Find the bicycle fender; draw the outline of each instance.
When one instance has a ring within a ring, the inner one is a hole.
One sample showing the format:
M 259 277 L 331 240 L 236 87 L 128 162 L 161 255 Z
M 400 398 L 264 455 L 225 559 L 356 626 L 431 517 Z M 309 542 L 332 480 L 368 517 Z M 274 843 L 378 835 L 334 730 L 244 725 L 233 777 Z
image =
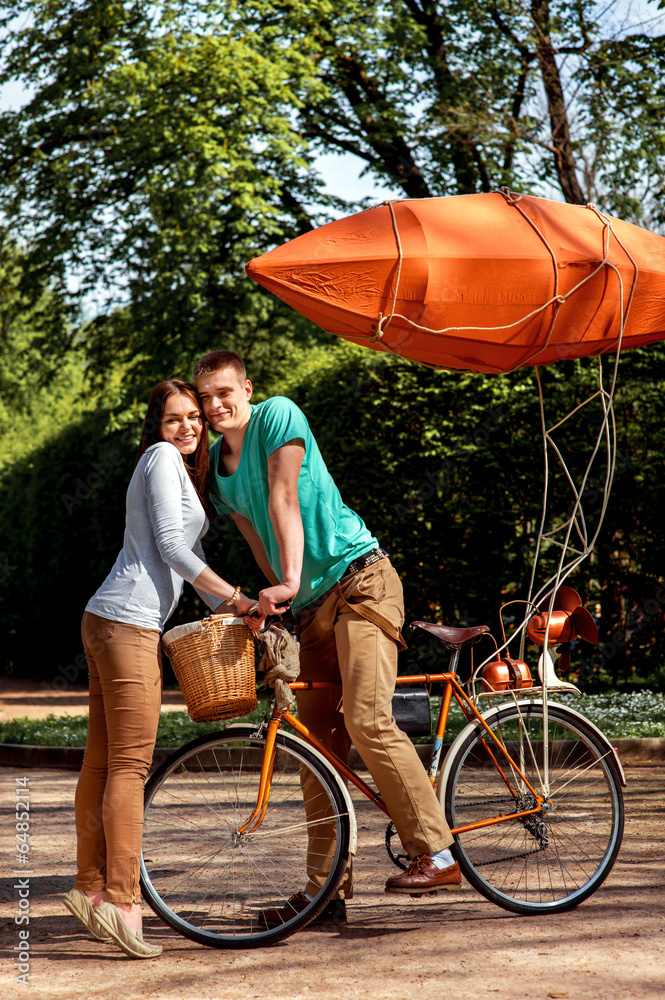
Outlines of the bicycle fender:
M 304 748 L 319 760 L 334 779 L 346 803 L 349 819 L 349 853 L 355 857 L 357 850 L 357 821 L 354 806 L 348 788 L 339 774 L 320 752 L 302 738 L 294 734 L 281 731 L 279 735 L 286 740 L 299 745 Z M 256 734 L 257 726 L 242 724 L 227 727 L 225 733 L 238 732 L 245 736 Z

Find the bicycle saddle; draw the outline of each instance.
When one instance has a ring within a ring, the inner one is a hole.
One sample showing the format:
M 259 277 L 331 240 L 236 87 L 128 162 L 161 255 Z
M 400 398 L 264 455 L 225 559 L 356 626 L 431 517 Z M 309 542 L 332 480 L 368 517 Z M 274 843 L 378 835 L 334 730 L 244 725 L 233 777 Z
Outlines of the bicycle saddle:
M 437 624 L 419 621 L 411 622 L 410 628 L 413 629 L 419 628 L 432 634 L 443 643 L 448 646 L 459 646 L 490 632 L 489 626 L 484 625 L 466 628 L 462 628 L 450 627 Z

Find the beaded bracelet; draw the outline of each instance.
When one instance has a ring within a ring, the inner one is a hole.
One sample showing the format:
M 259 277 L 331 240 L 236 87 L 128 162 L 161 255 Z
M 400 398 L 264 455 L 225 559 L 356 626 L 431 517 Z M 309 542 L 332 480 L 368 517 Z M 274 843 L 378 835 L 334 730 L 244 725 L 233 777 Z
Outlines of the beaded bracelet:
M 241 592 L 241 587 L 239 586 L 235 588 L 235 589 L 231 597 L 227 600 L 227 604 L 235 606 L 235 602 L 240 594 Z

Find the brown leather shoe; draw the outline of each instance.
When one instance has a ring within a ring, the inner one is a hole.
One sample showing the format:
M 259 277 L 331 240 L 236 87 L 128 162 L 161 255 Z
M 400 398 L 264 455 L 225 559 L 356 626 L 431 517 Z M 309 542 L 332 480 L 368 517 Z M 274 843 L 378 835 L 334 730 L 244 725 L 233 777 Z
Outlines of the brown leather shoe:
M 457 890 L 461 884 L 461 874 L 458 862 L 443 869 L 438 868 L 429 856 L 422 855 L 415 858 L 404 872 L 393 876 L 386 882 L 385 893 L 418 895 L 441 890 Z

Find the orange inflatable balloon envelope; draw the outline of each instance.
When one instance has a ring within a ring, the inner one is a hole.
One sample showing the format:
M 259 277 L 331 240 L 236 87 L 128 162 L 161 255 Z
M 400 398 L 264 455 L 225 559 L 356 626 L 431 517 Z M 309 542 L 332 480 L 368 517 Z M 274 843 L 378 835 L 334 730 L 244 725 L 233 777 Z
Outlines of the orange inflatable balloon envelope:
M 246 270 L 251 277 L 325 330 L 351 341 L 439 367 L 493 373 L 591 355 L 642 345 L 665 338 L 665 238 L 605 215 L 592 206 L 579 207 L 504 191 L 498 193 L 390 202 L 321 227 L 250 261 Z

